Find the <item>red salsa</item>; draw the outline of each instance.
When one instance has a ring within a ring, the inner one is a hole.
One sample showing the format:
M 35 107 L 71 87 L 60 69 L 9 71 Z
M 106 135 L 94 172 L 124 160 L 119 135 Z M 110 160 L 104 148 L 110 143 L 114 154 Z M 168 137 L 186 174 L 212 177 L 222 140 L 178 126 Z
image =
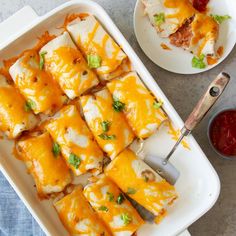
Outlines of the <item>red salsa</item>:
M 235 156 L 236 159 L 236 110 L 227 110 L 218 114 L 211 123 L 209 133 L 211 141 L 214 147 L 222 154 L 226 156 Z
M 208 5 L 209 0 L 193 0 L 193 4 L 194 8 L 200 12 L 205 12 L 207 8 L 207 3 Z

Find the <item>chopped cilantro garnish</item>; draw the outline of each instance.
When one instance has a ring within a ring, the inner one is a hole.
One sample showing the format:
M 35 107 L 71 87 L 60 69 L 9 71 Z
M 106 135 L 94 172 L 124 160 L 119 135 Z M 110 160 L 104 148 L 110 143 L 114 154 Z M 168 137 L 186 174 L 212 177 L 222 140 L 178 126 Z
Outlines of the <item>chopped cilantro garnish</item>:
M 114 201 L 114 197 L 113 193 L 107 192 L 107 195 L 110 202 Z
M 40 58 L 39 67 L 41 71 L 44 67 L 45 60 L 45 56 L 47 53 L 48 52 L 44 51 L 39 54 Z
M 34 101 L 30 100 L 29 100 L 27 101 L 26 102 L 24 108 L 26 112 L 28 112 L 36 108 L 36 105 Z
M 106 140 L 115 140 L 116 138 L 116 136 L 114 135 L 109 135 L 105 133 L 101 133 L 103 134 L 98 135 L 101 139 Z
M 154 101 L 153 105 L 155 109 L 159 109 L 163 104 L 163 102 L 162 101 L 158 102 Z
M 69 164 L 70 164 L 76 168 L 77 170 L 81 162 L 81 159 L 76 155 L 72 153 L 71 153 L 69 157 Z
M 219 24 L 220 24 L 224 21 L 232 18 L 230 17 L 232 16 L 226 15 L 215 15 L 211 14 L 211 17 Z
M 52 151 L 55 157 L 57 157 L 60 153 L 61 149 L 58 143 L 53 143 Z
M 154 16 L 154 20 L 156 25 L 159 26 L 163 23 L 165 22 L 165 14 L 163 13 L 158 13 L 160 14 L 155 14 Z
M 113 108 L 116 112 L 120 112 L 124 110 L 125 106 L 125 103 L 122 102 L 116 99 L 115 98 L 112 105 Z
M 102 206 L 99 207 L 98 210 L 107 212 L 108 210 L 108 208 L 107 207 L 102 205 Z
M 131 215 L 130 217 L 129 214 L 125 213 L 124 213 L 122 214 L 121 215 L 121 220 L 123 221 L 124 225 L 127 225 L 131 223 L 132 219 Z
M 105 121 L 101 122 L 101 124 L 103 132 L 107 132 L 109 130 L 110 122 L 108 121 Z
M 202 54 L 197 58 L 195 55 L 192 59 L 192 67 L 196 68 L 203 69 L 207 66 L 206 65 L 204 61 L 205 56 L 206 55 Z
M 136 189 L 129 187 L 128 188 L 128 189 L 126 193 L 129 194 L 135 194 L 136 193 Z
M 122 204 L 122 203 L 125 199 L 122 193 L 121 192 L 117 198 L 117 201 L 116 201 L 119 205 Z
M 90 68 L 99 68 L 101 65 L 101 57 L 98 55 L 87 55 L 87 59 L 88 65 Z

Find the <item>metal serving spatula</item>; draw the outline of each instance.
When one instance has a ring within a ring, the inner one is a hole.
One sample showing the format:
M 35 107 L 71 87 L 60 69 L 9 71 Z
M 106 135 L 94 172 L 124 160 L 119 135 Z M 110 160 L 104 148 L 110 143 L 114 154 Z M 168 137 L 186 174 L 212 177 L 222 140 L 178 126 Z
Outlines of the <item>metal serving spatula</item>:
M 180 174 L 178 170 L 168 161 L 172 155 L 185 136 L 189 135 L 196 126 L 203 118 L 221 95 L 223 92 L 231 77 L 226 73 L 222 71 L 210 85 L 205 93 L 201 98 L 197 104 L 194 109 L 185 122 L 184 126 L 181 130 L 181 134 L 178 140 L 172 149 L 166 157 L 167 158 L 161 158 L 157 156 L 150 155 L 146 156 L 145 161 L 148 164 L 154 169 L 165 179 L 171 184 L 175 184 Z

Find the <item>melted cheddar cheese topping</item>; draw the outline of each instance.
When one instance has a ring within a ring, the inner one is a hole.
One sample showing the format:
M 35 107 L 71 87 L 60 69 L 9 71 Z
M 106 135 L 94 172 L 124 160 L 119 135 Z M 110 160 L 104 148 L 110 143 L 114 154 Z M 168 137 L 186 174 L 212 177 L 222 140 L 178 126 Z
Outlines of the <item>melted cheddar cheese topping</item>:
M 66 164 L 63 158 L 59 154 L 56 158 L 52 153 L 53 143 L 49 134 L 45 133 L 37 137 L 32 137 L 22 140 L 17 143 L 17 146 L 20 158 L 24 161 L 30 173 L 33 177 L 35 181 L 38 193 L 41 198 L 45 198 L 48 194 L 56 192 L 61 192 L 71 181 L 71 177 L 69 169 Z
M 49 122 L 46 126 L 47 131 L 50 133 L 54 141 L 58 143 L 61 147 L 62 153 L 68 165 L 73 171 L 76 175 L 80 175 L 90 170 L 96 170 L 100 172 L 102 167 L 103 154 L 101 150 L 93 139 L 92 133 L 89 130 L 85 123 L 82 119 L 75 105 L 68 105 L 61 109 L 58 115 Z M 76 155 L 76 157 L 80 163 L 76 164 L 70 163 L 71 155 Z
M 108 83 L 107 86 L 114 98 L 118 99 L 120 101 L 125 104 L 124 112 L 127 120 L 129 124 L 133 129 L 137 137 L 142 138 L 146 138 L 153 134 L 158 127 L 160 126 L 163 121 L 168 120 L 165 114 L 161 108 L 157 109 L 153 106 L 156 100 L 150 93 L 140 80 L 135 72 L 131 72 L 119 79 L 114 80 Z
M 21 94 L 20 94 L 18 90 L 8 83 L 7 79 L 2 75 L 0 73 L 0 129 L 10 138 L 15 138 L 20 135 L 21 132 L 25 130 L 29 130 L 33 128 L 34 128 L 38 121 L 38 119 L 30 112 L 25 111 L 25 101 Z
M 45 67 L 48 72 L 50 72 L 53 77 L 59 84 L 61 88 L 70 99 L 73 99 L 99 83 L 98 79 L 94 72 L 89 69 L 87 64 L 80 51 L 76 48 L 67 32 L 63 34 L 50 42 L 45 46 L 41 49 L 41 53 L 46 52 L 45 57 Z
M 185 21 L 191 17 L 197 12 L 190 2 L 189 0 L 164 0 L 164 6 L 167 8 L 171 8 L 176 10 L 176 12 L 172 14 L 167 14 L 165 17 L 167 18 L 178 19 L 178 23 L 179 27 L 182 26 L 182 25 Z
M 98 236 L 110 236 L 112 235 L 108 230 L 104 224 L 93 210 L 89 204 L 84 196 L 80 187 L 76 187 L 73 192 L 69 194 L 60 200 L 53 204 L 54 205 L 59 215 L 59 217 L 65 227 L 71 235 Z
M 85 196 L 92 206 L 110 229 L 114 236 L 125 235 L 132 235 L 144 222 L 135 209 L 128 200 L 127 200 L 119 189 L 111 180 L 104 176 L 102 176 L 97 182 L 86 186 L 84 190 Z M 122 194 L 123 198 L 122 202 L 117 203 L 117 199 L 118 199 Z M 127 216 L 128 220 L 127 222 L 121 217 Z
M 32 50 L 28 52 L 22 57 L 10 68 L 10 72 L 16 85 L 26 100 L 31 100 L 34 104 L 32 108 L 36 114 L 42 112 L 48 114 L 52 114 L 62 106 L 66 96 L 63 96 L 62 92 L 55 81 L 51 77 L 49 74 L 39 68 L 39 57 L 37 52 Z
M 195 54 L 199 56 L 203 53 L 207 55 L 209 50 L 211 53 L 215 50 L 210 48 L 215 45 L 215 41 L 218 39 L 219 26 L 215 20 L 210 16 L 203 14 L 199 13 L 197 14 L 196 14 L 193 21 L 191 25 L 192 29 L 192 32 L 193 36 L 191 40 L 191 47 L 192 47 Z
M 110 178 L 120 187 L 122 191 L 128 194 L 129 196 L 156 216 L 160 217 L 165 213 L 167 205 L 172 203 L 175 198 L 177 197 L 174 186 L 170 185 L 167 181 L 163 179 L 154 171 L 140 159 L 129 149 L 126 149 L 121 153 L 109 164 L 105 170 L 105 174 Z
M 98 21 L 92 16 L 90 16 L 85 18 L 81 21 L 73 24 L 73 21 L 67 28 L 76 43 L 81 50 L 85 55 L 98 55 L 101 59 L 101 66 L 97 68 L 96 67 L 96 71 L 101 79 L 110 79 L 114 76 L 112 74 L 127 56 L 126 56 L 122 50 L 115 42 L 105 31 Z
M 113 158 L 134 140 L 134 135 L 131 129 L 127 123 L 124 116 L 121 112 L 114 111 L 112 106 L 113 100 L 111 95 L 107 89 L 102 90 L 92 95 L 81 96 L 81 103 L 86 121 L 89 127 L 103 151 L 107 153 L 109 157 Z M 107 132 L 104 132 L 102 125 L 102 122 L 107 122 L 109 123 Z M 107 138 L 102 136 L 107 136 Z

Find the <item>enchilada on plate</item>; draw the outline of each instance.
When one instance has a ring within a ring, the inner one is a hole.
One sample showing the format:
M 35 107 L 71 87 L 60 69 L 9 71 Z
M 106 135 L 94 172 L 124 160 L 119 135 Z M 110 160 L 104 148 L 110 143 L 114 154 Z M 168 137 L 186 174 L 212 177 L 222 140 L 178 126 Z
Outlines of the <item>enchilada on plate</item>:
M 156 130 L 163 122 L 167 120 L 167 116 L 161 108 L 162 102 L 157 102 L 154 96 L 147 89 L 141 81 L 136 72 L 131 72 L 119 78 L 114 80 L 108 83 L 107 86 L 113 96 L 113 99 L 120 103 L 124 104 L 124 113 L 129 124 L 132 128 L 135 134 L 138 138 L 143 139 L 148 137 L 153 134 Z
M 135 209 L 116 185 L 109 178 L 102 175 L 97 182 L 89 184 L 85 187 L 84 192 L 85 196 L 100 217 L 104 221 L 111 231 L 114 236 L 131 236 L 144 222 Z
M 64 157 L 69 167 L 71 168 L 75 175 L 80 175 L 89 171 L 100 172 L 102 169 L 103 153 L 97 144 L 87 126 L 85 122 L 83 121 L 77 108 L 75 105 L 67 105 L 60 110 L 51 120 L 46 126 L 47 131 L 50 133 L 56 143 L 60 146 L 62 154 Z
M 107 153 L 110 158 L 113 158 L 134 140 L 134 135 L 131 129 L 126 121 L 124 116 L 120 109 L 118 109 L 118 105 L 114 108 L 114 102 L 111 95 L 109 91 L 105 88 L 91 95 L 82 96 L 80 100 L 84 115 L 87 123 L 89 127 L 101 148 Z
M 167 181 L 162 178 L 153 170 L 133 153 L 130 149 L 126 149 L 121 153 L 109 164 L 105 170 L 105 174 L 118 185 L 120 189 L 137 202 L 151 212 L 156 216 L 156 222 L 160 221 L 166 213 L 166 207 L 172 204 L 177 197 L 174 186 L 170 185 Z
M 68 24 L 67 29 L 71 35 L 74 41 L 87 58 L 88 63 L 90 67 L 95 69 L 100 78 L 104 80 L 108 80 L 118 76 L 118 75 L 122 73 L 122 64 L 126 62 L 127 57 L 120 47 L 104 29 L 100 23 L 96 20 L 94 16 L 89 15 L 81 20 L 79 17 L 73 21 Z
M 8 79 L 0 72 L 0 130 L 4 132 L 10 139 L 18 137 L 23 131 L 32 129 L 37 125 L 38 120 L 31 111 L 27 109 L 27 104 L 23 97 L 16 88 L 12 85 L 12 81 Z
M 81 188 L 76 186 L 73 191 L 60 200 L 54 203 L 54 205 L 63 224 L 68 231 L 72 236 L 80 235 L 89 236 L 113 236 L 108 230 L 103 222 L 99 219 L 98 215 L 94 211 L 84 196 Z
M 66 32 L 52 40 L 43 47 L 41 48 L 40 53 L 43 62 L 43 67 L 51 74 L 55 81 L 57 81 L 64 92 L 70 99 L 74 99 L 86 91 L 99 83 L 99 81 L 96 75 L 88 66 L 80 51 L 78 50 L 67 32 Z
M 20 58 L 11 66 L 9 71 L 13 79 L 16 86 L 20 91 L 27 101 L 28 107 L 32 110 L 37 114 L 41 112 L 48 114 L 52 114 L 61 107 L 66 100 L 66 96 L 62 92 L 55 81 L 51 77 L 50 75 L 43 70 L 40 66 L 40 59 L 38 53 L 32 50 L 24 54 L 25 55 Z
M 54 144 L 49 134 L 45 133 L 38 136 L 26 138 L 17 142 L 17 146 L 18 154 L 21 160 L 24 161 L 30 174 L 33 176 L 36 186 L 39 197 L 43 198 L 47 198 L 49 194 L 63 191 L 63 190 L 71 181 L 71 175 L 69 169 L 66 164 L 60 153 L 55 150 Z

